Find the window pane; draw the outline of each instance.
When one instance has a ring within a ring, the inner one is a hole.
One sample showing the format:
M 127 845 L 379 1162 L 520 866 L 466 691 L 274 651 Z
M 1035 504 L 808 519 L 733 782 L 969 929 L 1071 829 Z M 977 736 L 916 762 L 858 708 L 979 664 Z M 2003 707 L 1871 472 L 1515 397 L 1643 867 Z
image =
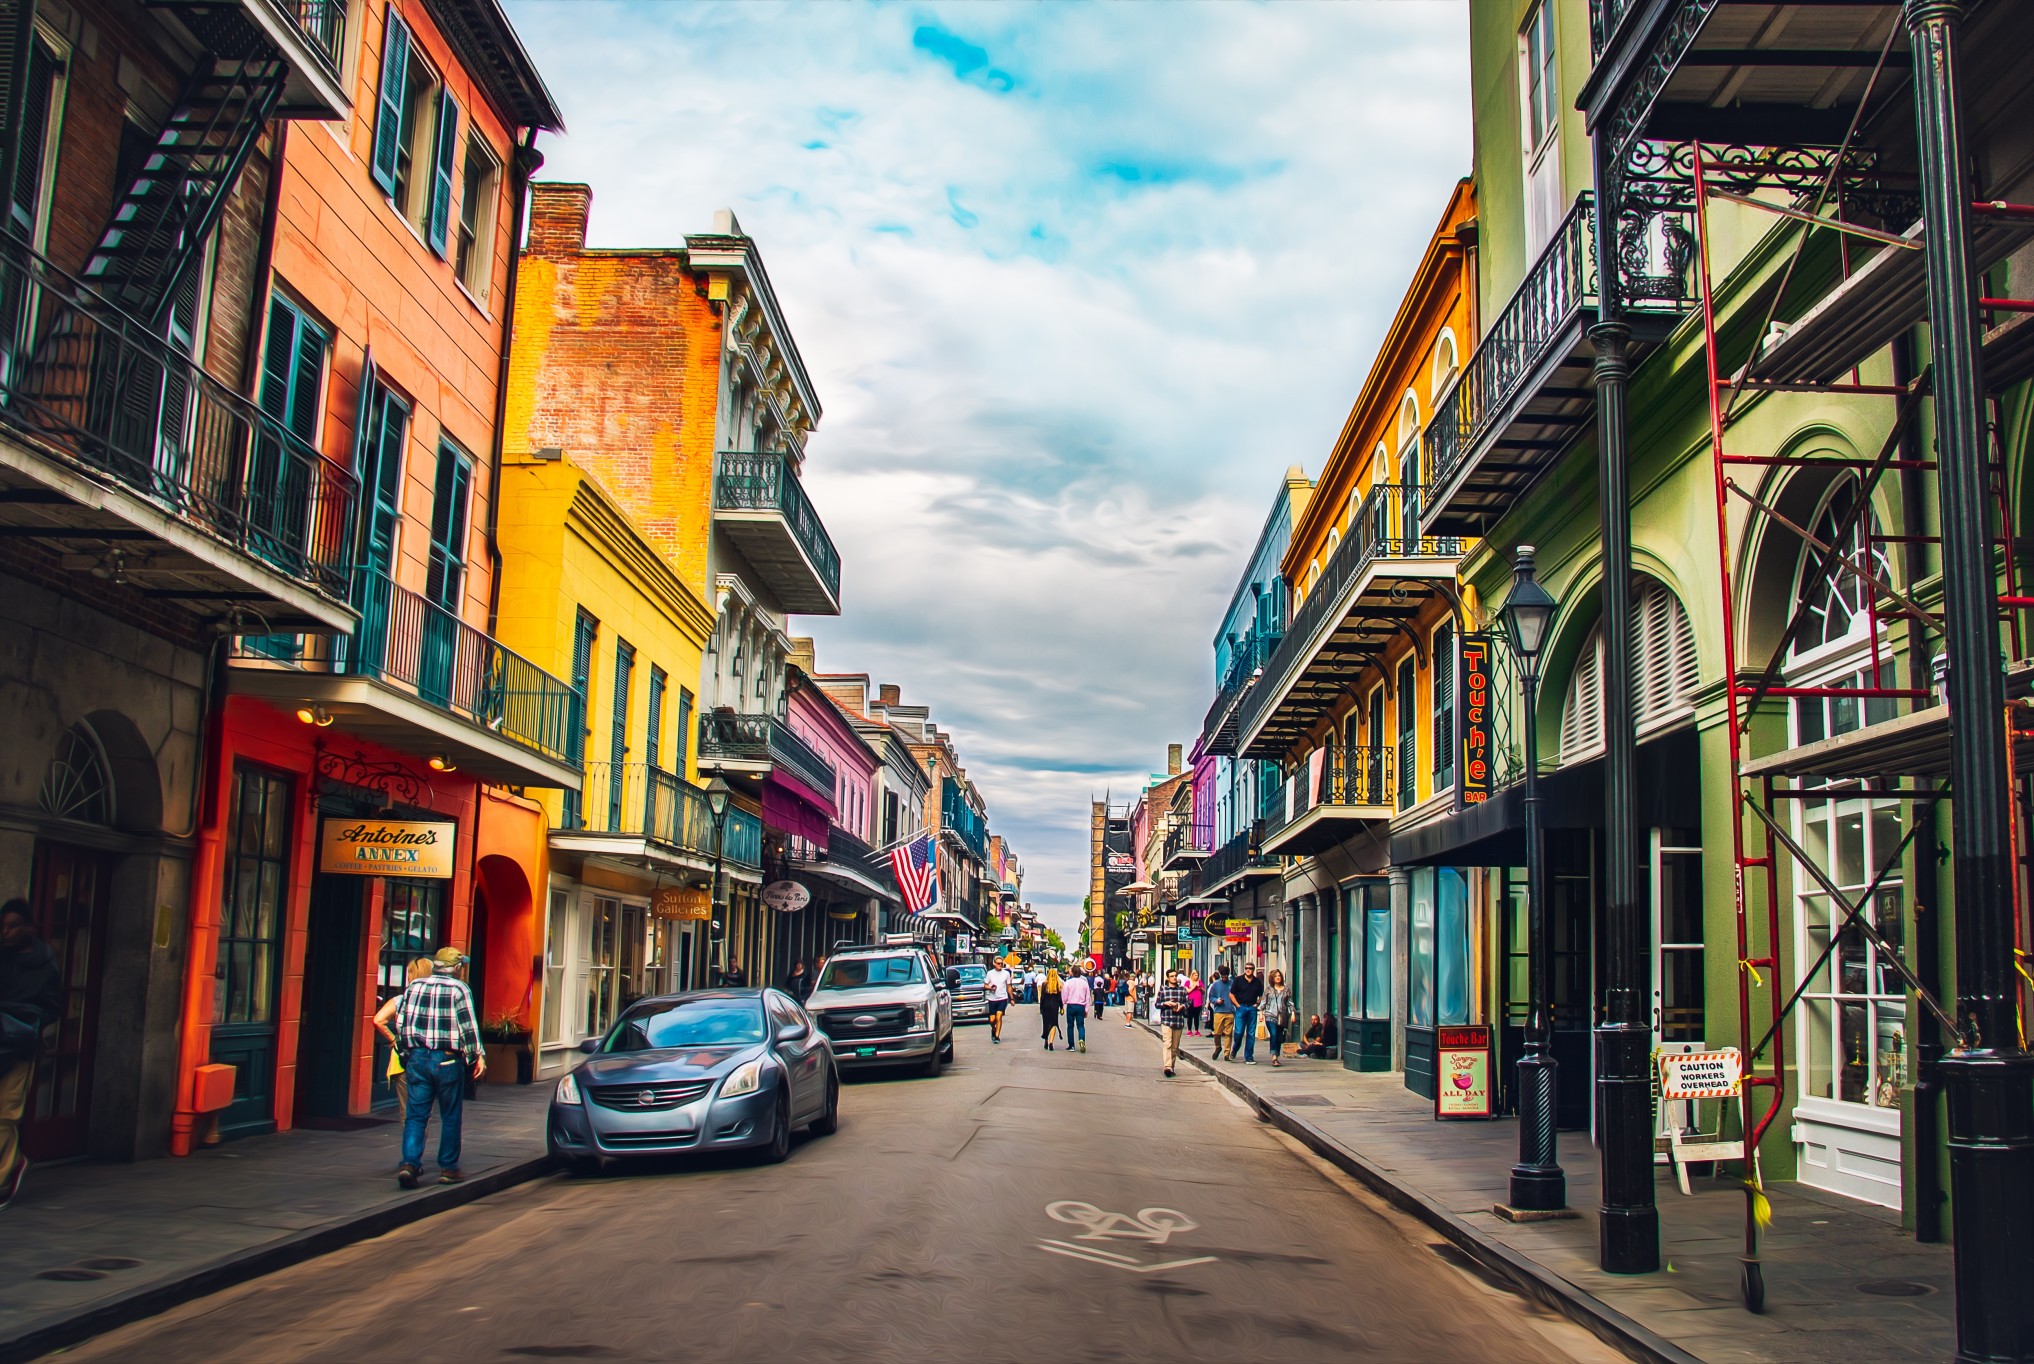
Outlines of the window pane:
M 1461 872 L 1453 868 L 1440 868 L 1437 875 L 1436 946 L 1435 950 L 1437 1021 L 1443 1024 L 1466 1024 L 1469 1017 L 1469 953 L 1466 882 Z
M 1365 913 L 1364 1017 L 1372 1019 L 1388 1019 L 1391 1015 L 1392 982 L 1391 969 L 1391 920 L 1389 907 L 1372 907 Z
M 1408 1021 L 1412 1026 L 1432 1027 L 1434 1017 L 1434 926 L 1433 873 L 1429 870 L 1415 871 L 1411 884 L 1411 939 L 1409 945 L 1409 997 Z

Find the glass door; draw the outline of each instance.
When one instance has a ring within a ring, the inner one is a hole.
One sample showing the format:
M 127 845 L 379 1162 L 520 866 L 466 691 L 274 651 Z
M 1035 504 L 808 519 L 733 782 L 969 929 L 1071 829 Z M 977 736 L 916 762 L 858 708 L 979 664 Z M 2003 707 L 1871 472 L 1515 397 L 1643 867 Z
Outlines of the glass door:
M 276 1012 L 289 880 L 288 861 L 293 784 L 288 778 L 242 764 L 235 769 L 216 963 L 211 1058 L 236 1067 L 234 1099 L 218 1120 L 222 1136 L 246 1135 L 273 1130 L 277 1032 Z
M 411 961 L 430 956 L 443 946 L 444 900 L 445 880 L 385 877 L 379 880 L 383 910 L 381 938 L 377 961 L 376 990 L 377 1006 L 402 993 Z M 394 1092 L 382 1082 L 388 1063 L 389 1047 L 377 1030 L 375 1037 L 374 1071 L 377 1105 L 394 1103 Z
M 84 1154 L 89 1124 L 95 1026 L 99 1011 L 101 946 L 107 910 L 110 867 L 105 855 L 73 846 L 38 841 L 35 848 L 30 905 L 32 923 L 54 957 L 61 983 L 61 1015 L 36 1064 L 22 1124 L 23 1149 L 31 1160 L 44 1160 Z

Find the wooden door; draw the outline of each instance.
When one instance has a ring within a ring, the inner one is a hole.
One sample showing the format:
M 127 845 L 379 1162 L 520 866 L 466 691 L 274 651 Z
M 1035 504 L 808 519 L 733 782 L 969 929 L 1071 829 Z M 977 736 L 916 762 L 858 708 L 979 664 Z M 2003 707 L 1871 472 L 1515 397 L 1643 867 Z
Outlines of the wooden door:
M 37 931 L 53 952 L 63 985 L 60 1017 L 37 1064 L 21 1129 L 24 1149 L 33 1161 L 82 1155 L 87 1147 L 94 1047 L 111 862 L 107 855 L 74 846 L 37 840 L 32 873 L 31 913 Z

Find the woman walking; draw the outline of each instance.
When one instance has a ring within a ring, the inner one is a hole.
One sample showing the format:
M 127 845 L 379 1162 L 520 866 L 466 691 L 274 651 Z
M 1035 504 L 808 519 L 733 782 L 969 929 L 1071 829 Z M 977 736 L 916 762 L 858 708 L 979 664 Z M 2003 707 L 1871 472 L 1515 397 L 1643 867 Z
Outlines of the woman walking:
M 1188 979 L 1189 1029 L 1188 1036 L 1198 1036 L 1202 1035 L 1202 1023 L 1206 1000 L 1203 984 L 1198 975 L 1189 973 Z
M 403 1082 L 404 1058 L 396 1036 L 390 1025 L 402 1004 L 403 994 L 399 992 L 382 1004 L 374 1016 L 373 1024 L 384 1036 L 390 1046 L 390 1056 L 385 1079 L 395 1096 L 400 1117 L 406 1120 L 409 1100 L 409 1086 Z M 430 957 L 417 957 L 410 962 L 406 971 L 405 985 L 433 975 L 433 963 Z
M 1045 977 L 1039 988 L 1038 1005 L 1041 1018 L 1041 1030 L 1045 1050 L 1054 1050 L 1054 1041 L 1058 1030 L 1062 996 L 1062 982 L 1055 967 L 1049 967 Z
M 1270 971 L 1261 1006 L 1272 1058 L 1271 1064 L 1275 1067 L 1282 1065 L 1282 1045 L 1286 1032 L 1293 1020 L 1293 1001 L 1282 970 L 1274 968 Z

